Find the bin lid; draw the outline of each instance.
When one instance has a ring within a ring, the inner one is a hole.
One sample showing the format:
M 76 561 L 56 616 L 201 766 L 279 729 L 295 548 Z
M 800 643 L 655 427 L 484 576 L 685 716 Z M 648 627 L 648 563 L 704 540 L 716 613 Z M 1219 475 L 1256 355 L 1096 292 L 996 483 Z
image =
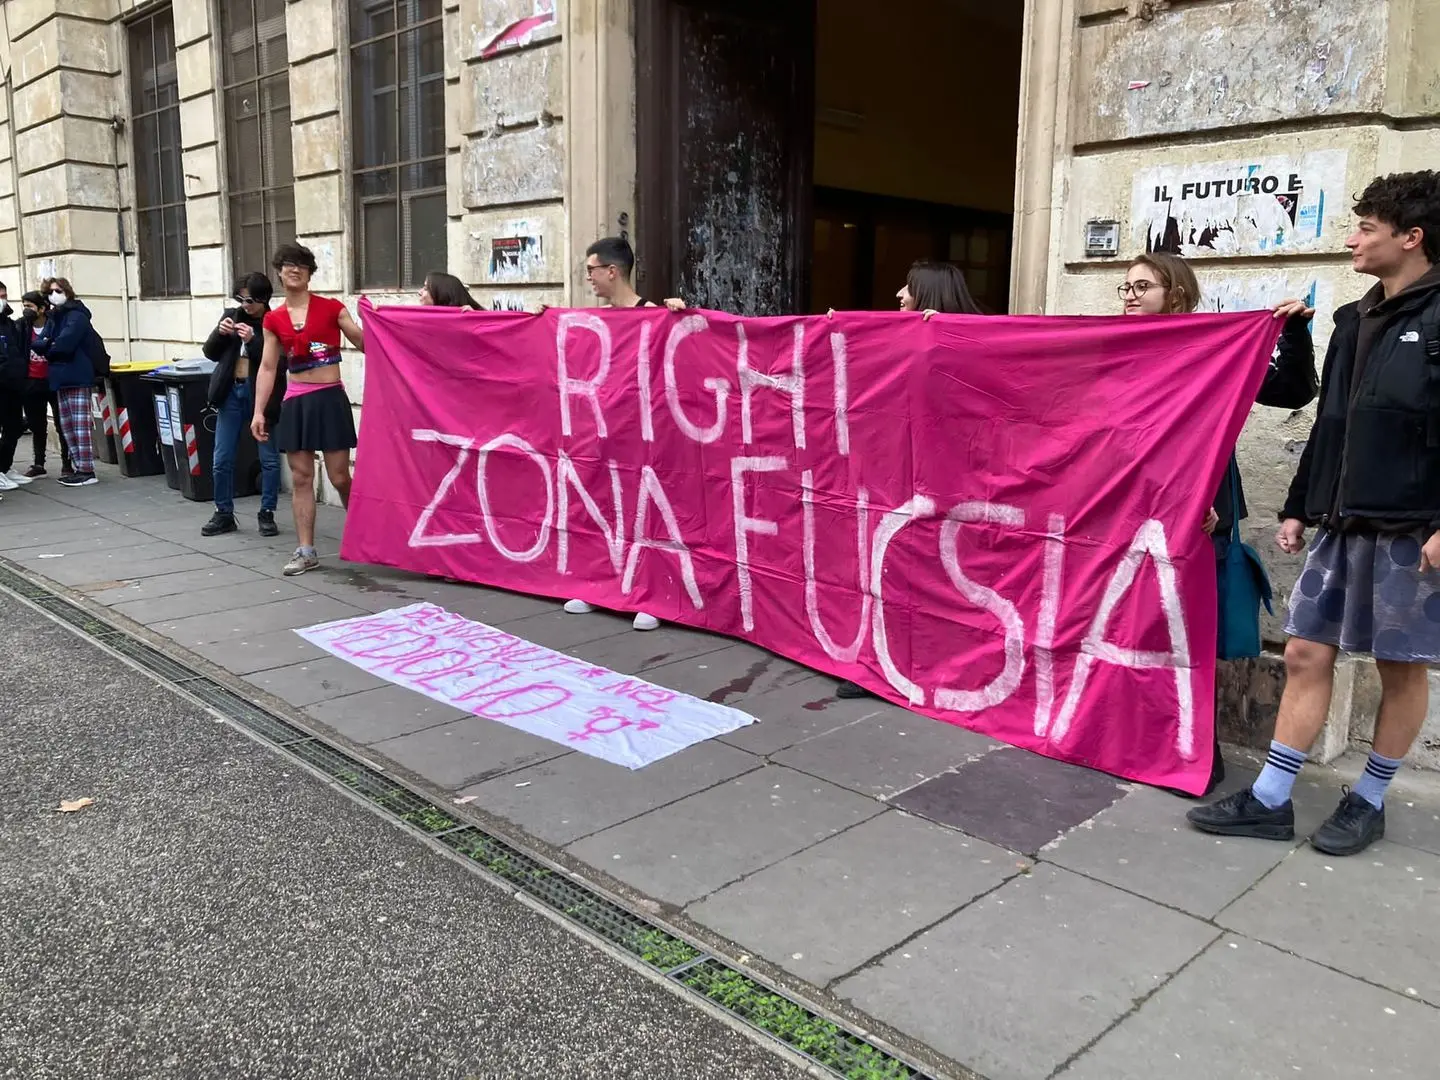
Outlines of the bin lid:
M 110 365 L 111 374 L 132 374 L 148 372 L 160 367 L 164 361 L 140 361 L 120 362 L 112 361 Z
M 216 366 L 215 362 L 205 358 L 178 360 L 153 368 L 149 373 L 151 376 L 175 379 L 200 378 L 208 378 Z

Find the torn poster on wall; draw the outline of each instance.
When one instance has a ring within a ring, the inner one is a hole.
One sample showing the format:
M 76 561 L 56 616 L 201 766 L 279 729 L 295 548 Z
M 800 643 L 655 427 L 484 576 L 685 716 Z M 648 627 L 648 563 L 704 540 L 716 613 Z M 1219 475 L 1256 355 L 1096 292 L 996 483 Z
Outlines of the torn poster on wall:
M 1330 309 L 1333 305 L 1329 283 L 1323 283 L 1312 273 L 1298 271 L 1255 274 L 1200 273 L 1201 295 L 1199 310 L 1209 312 L 1236 312 L 1268 309 L 1285 299 L 1302 299 L 1311 307 Z
M 1278 251 L 1297 252 L 1320 250 L 1326 242 L 1326 213 L 1344 213 L 1347 152 L 1330 149 L 1294 157 L 1275 157 L 1256 160 L 1161 166 L 1135 174 L 1132 196 L 1132 231 L 1136 248 L 1191 257 L 1209 255 L 1262 255 Z
M 535 0 L 531 15 L 514 20 L 495 31 L 481 44 L 480 53 L 481 59 L 489 59 L 505 49 L 519 48 L 527 44 L 536 32 L 554 25 L 556 21 L 555 0 Z
M 491 238 L 490 275 L 495 282 L 510 283 L 524 283 L 540 277 L 543 270 L 543 241 L 540 235 L 508 235 Z

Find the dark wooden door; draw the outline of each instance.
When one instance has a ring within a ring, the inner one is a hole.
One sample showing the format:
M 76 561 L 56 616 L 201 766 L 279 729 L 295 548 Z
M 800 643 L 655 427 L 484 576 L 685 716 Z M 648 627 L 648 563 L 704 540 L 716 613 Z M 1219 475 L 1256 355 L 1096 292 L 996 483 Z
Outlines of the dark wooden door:
M 644 297 L 658 301 L 664 295 L 681 295 L 690 305 L 752 316 L 801 312 L 807 310 L 812 232 L 811 193 L 813 164 L 815 0 L 637 0 L 637 50 L 637 286 Z

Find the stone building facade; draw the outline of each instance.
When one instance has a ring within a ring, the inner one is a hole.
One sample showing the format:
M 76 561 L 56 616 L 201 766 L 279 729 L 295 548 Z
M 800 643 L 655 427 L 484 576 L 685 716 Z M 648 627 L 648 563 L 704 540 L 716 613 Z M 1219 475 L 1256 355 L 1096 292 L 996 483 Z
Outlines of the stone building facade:
M 886 298 L 895 269 L 932 241 L 964 265 L 975 290 L 1014 312 L 1099 313 L 1117 310 L 1113 290 L 1127 257 L 1156 246 L 1195 258 L 1210 308 L 1257 307 L 1291 294 L 1314 297 L 1321 350 L 1333 308 L 1361 293 L 1344 252 L 1352 196 L 1373 175 L 1440 162 L 1440 82 L 1431 59 L 1440 45 L 1440 0 L 918 0 L 903 18 L 856 0 L 164 0 L 4 0 L 0 28 L 0 275 L 13 293 L 52 272 L 69 277 L 90 305 L 115 357 L 142 360 L 191 356 L 212 325 L 238 270 L 261 269 L 274 243 L 297 236 L 319 255 L 318 288 L 355 301 L 408 302 L 429 268 L 456 272 L 487 307 L 590 303 L 580 270 L 586 245 L 603 234 L 628 234 L 653 272 L 641 290 L 665 294 L 687 272 L 696 299 L 724 302 L 724 285 L 694 276 L 695 235 L 786 249 L 790 309 L 808 310 L 828 295 Z M 1241 444 L 1255 547 L 1270 552 L 1271 524 L 1310 418 L 1257 410 Z M 1271 660 L 1227 673 L 1228 715 L 1259 730 L 1272 714 L 1280 679 Z M 1374 693 L 1373 672 L 1360 664 L 1342 677 L 1331 744 L 1361 736 Z M 755 212 L 729 234 L 698 217 L 711 204 Z M 666 142 L 695 143 L 688 175 L 664 155 Z M 363 409 L 364 361 L 349 357 L 343 374 Z M 749 59 L 758 41 L 786 54 L 767 67 Z M 1288 588 L 1294 565 L 1275 559 L 1277 584 Z

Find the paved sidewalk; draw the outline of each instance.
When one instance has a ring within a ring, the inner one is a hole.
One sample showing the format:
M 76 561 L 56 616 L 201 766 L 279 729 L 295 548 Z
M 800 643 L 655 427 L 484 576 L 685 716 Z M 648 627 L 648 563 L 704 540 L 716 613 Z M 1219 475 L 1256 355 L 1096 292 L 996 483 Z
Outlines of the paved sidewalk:
M 992 1080 L 1258 1077 L 1429 1076 L 1440 1034 L 1440 778 L 1407 773 L 1391 801 L 1390 838 L 1356 860 L 1329 860 L 1305 846 L 1215 840 L 1187 829 L 1178 799 L 1026 753 L 877 701 L 837 702 L 833 681 L 742 642 L 675 628 L 639 635 L 615 615 L 565 616 L 554 601 L 338 563 L 342 514 L 321 508 L 320 544 L 326 568 L 296 580 L 279 577 L 294 536 L 264 542 L 254 534 L 254 499 L 239 504 L 244 533 L 208 541 L 198 534 L 210 508 L 184 502 L 160 480 L 123 480 L 108 471 L 101 486 L 72 491 L 41 481 L 0 504 L 0 554 L 234 674 L 378 762 L 529 843 L 764 973 L 928 1056 L 934 1053 Z M 291 629 L 424 600 L 627 674 L 746 710 L 763 721 L 633 773 L 385 684 L 303 642 Z M 1320 822 L 1361 763 L 1343 759 L 1336 769 L 1307 768 L 1298 795 L 1302 835 Z M 1254 774 L 1234 767 L 1231 788 Z

